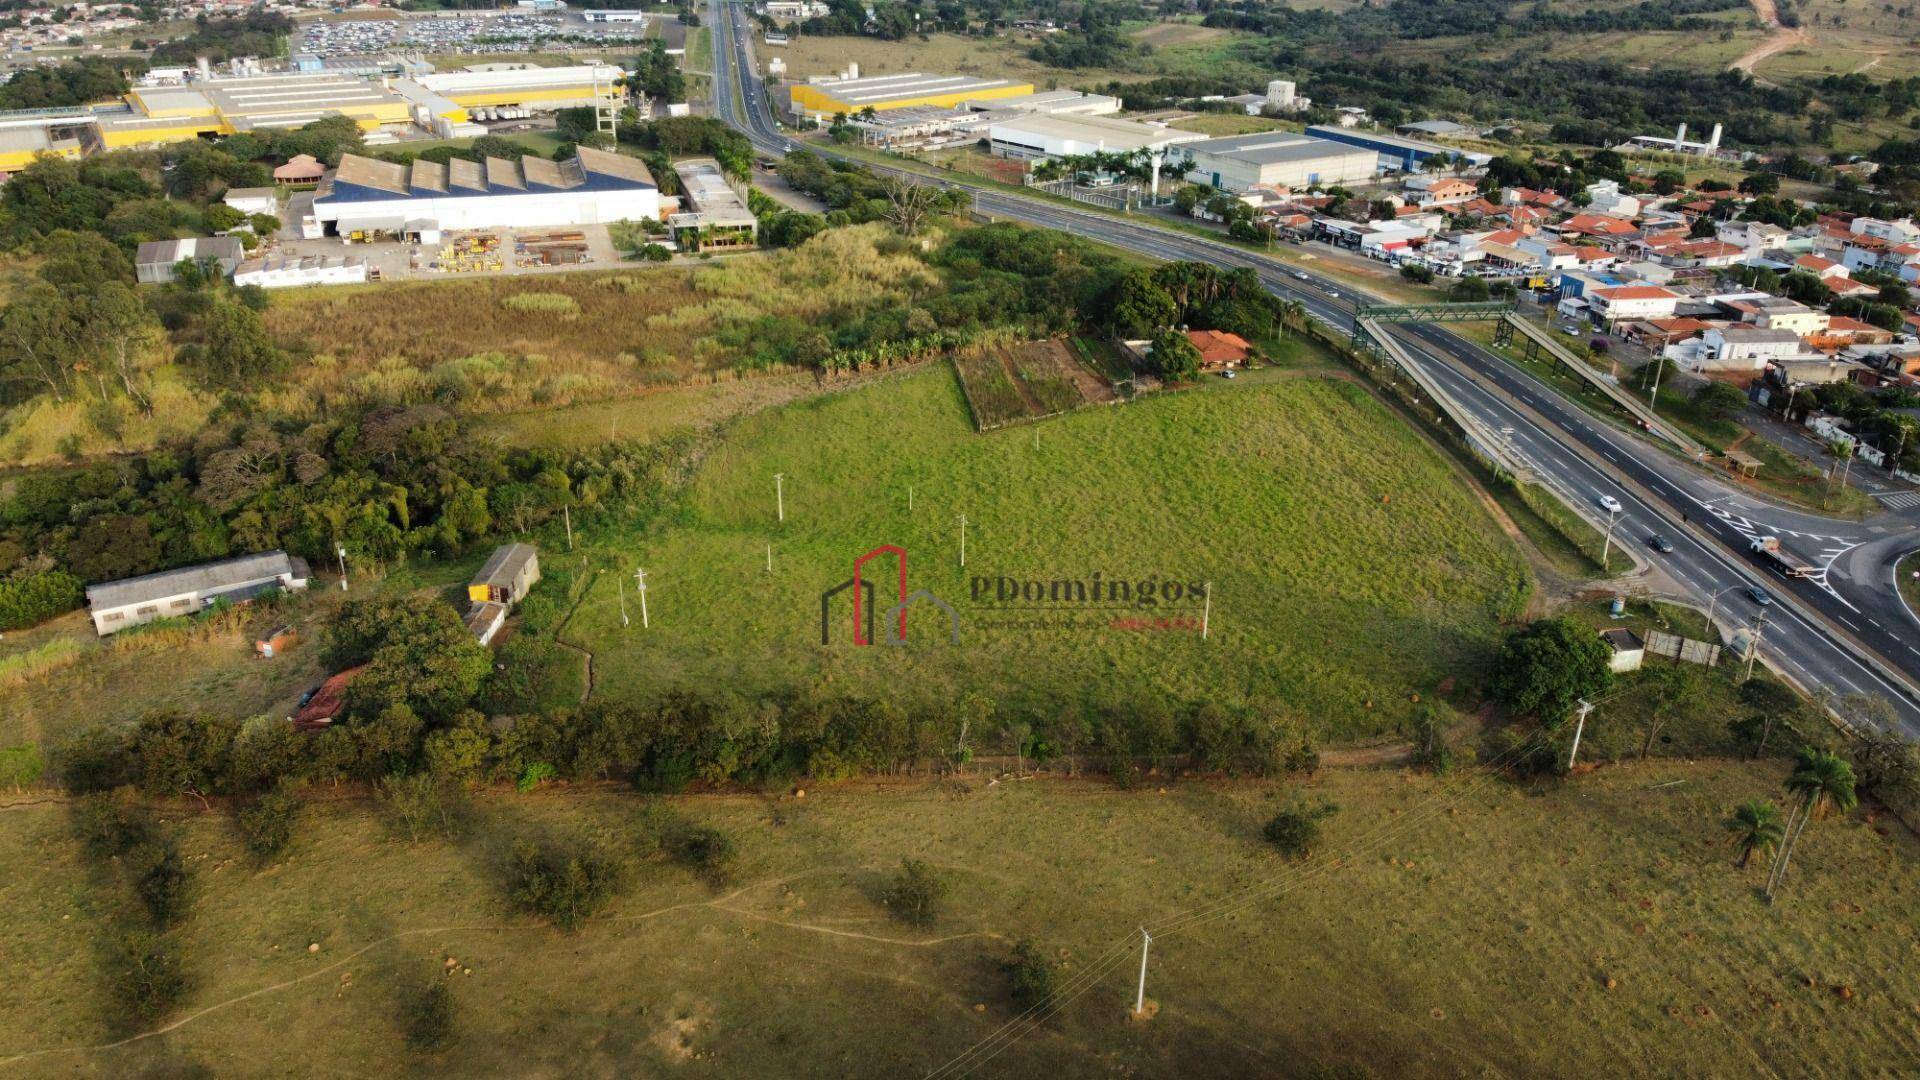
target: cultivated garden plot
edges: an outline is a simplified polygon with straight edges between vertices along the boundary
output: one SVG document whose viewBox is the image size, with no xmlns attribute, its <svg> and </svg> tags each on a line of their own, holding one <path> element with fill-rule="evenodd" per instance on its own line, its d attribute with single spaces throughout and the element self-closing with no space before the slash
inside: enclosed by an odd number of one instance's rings
<svg viewBox="0 0 1920 1080">
<path fill-rule="evenodd" d="M 1051 339 L 1017 343 L 977 343 L 954 351 L 954 367 L 978 430 L 987 431 L 1013 423 L 1057 415 L 1093 403 L 1110 403 L 1119 399 L 1113 388 L 1082 363 L 1066 340 Z"/>
</svg>

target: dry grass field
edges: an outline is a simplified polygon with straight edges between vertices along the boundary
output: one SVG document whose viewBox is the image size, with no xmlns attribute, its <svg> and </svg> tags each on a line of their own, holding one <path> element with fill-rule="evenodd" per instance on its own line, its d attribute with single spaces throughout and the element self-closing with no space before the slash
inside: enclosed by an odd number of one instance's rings
<svg viewBox="0 0 1920 1080">
<path fill-rule="evenodd" d="M 58 800 L 0 811 L 0 905 L 0 1072 L 17 1077 L 166 1075 L 869 1076 L 924 1076 L 1016 1018 L 1001 965 L 1021 938 L 1058 960 L 1061 979 L 1097 975 L 1051 1019 L 1012 1041 L 971 1076 L 1297 1075 L 1320 1066 L 1378 1077 L 1900 1075 L 1913 1060 L 1920 993 L 1920 846 L 1890 824 L 1836 816 L 1810 829 L 1779 905 L 1758 898 L 1764 867 L 1736 868 L 1718 822 L 1741 799 L 1778 795 L 1781 766 L 1712 761 L 1612 767 L 1533 793 L 1469 770 L 1450 776 L 1326 770 L 1308 784 L 1167 782 L 1132 793 L 1072 781 L 864 783 L 789 795 L 694 796 L 663 801 L 685 819 L 725 829 L 740 850 L 729 880 L 717 886 L 635 854 L 643 801 L 614 793 L 491 794 L 475 802 L 463 839 L 408 844 L 363 800 L 324 801 L 309 809 L 285 858 L 261 870 L 244 859 L 230 814 L 182 806 L 168 816 L 191 872 L 191 908 L 177 936 L 191 984 L 172 1031 L 110 1050 L 96 947 L 115 898 L 74 842 L 69 810 Z M 629 892 L 572 936 L 534 923 L 508 905 L 497 867 L 515 836 L 599 835 L 637 871 Z M 904 856 L 927 860 L 953 888 L 933 924 L 917 928 L 888 917 L 874 897 Z M 1304 864 L 1280 861 L 1258 836 L 1274 810 L 1299 797 L 1336 803 L 1319 855 Z M 451 980 L 454 1039 L 439 1053 L 410 1050 L 398 1028 L 403 986 Z M 1212 908 L 1222 916 L 1156 935 L 1147 976 L 1155 1019 L 1131 1023 L 1136 929 Z"/>
<path fill-rule="evenodd" d="M 832 230 L 799 249 L 735 258 L 694 269 L 663 269 L 316 289 L 277 299 L 266 315 L 269 328 L 291 343 L 309 342 L 321 354 L 302 366 L 292 386 L 262 395 L 280 411 L 297 416 L 328 400 L 435 401 L 479 413 L 559 405 L 696 380 L 756 365 L 752 328 L 757 320 L 779 316 L 823 325 L 880 306 L 905 303 L 936 285 L 936 277 L 917 258 L 880 251 L 881 227 Z"/>
</svg>

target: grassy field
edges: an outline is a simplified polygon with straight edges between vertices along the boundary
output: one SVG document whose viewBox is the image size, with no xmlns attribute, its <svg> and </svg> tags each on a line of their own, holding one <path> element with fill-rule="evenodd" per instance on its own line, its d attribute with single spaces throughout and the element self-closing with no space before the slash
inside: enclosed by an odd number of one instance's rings
<svg viewBox="0 0 1920 1080">
<path fill-rule="evenodd" d="M 1305 126 L 1298 122 L 1269 117 L 1224 112 L 1220 113 L 1200 113 L 1177 120 L 1171 126 L 1184 130 L 1198 132 L 1213 136 L 1230 136 L 1278 130 L 1301 131 Z"/>
<path fill-rule="evenodd" d="M 1905 557 L 1897 564 L 1896 575 L 1900 592 L 1910 610 L 1920 614 L 1920 575 L 1920 555 L 1920 551 Z"/>
<path fill-rule="evenodd" d="M 1068 782 L 853 785 L 794 797 L 700 797 L 668 801 L 674 812 L 729 831 L 741 850 L 730 882 L 712 887 L 664 863 L 642 863 L 630 893 L 571 937 L 532 923 L 508 907 L 496 867 L 513 835 L 594 833 L 631 852 L 641 801 L 601 794 L 483 797 L 464 840 L 407 845 L 362 801 L 325 802 L 309 810 L 286 860 L 263 871 L 248 866 L 229 815 L 180 812 L 172 826 L 192 874 L 192 910 L 178 932 L 192 982 L 175 1031 L 109 1051 L 86 1050 L 108 1040 L 95 949 L 112 896 L 83 861 L 59 802 L 0 812 L 0 897 L 10 915 L 0 927 L 0 1066 L 15 1076 L 285 1075 L 289 1061 L 314 1074 L 923 1076 L 1014 1018 L 1000 966 L 1016 939 L 1030 938 L 1075 977 L 1118 945 L 1114 965 L 1055 1017 L 992 1058 L 977 1077 L 1157 1075 L 1290 1075 L 1322 1065 L 1407 1077 L 1564 1074 L 1572 1061 L 1605 1061 L 1609 1076 L 1890 1075 L 1909 1057 L 1920 984 L 1920 851 L 1906 833 L 1843 817 L 1816 823 L 1800 847 L 1781 904 L 1760 901 L 1761 865 L 1738 871 L 1717 822 L 1740 799 L 1778 796 L 1781 766 L 1715 761 L 1611 768 L 1536 793 L 1482 777 L 1326 771 L 1302 790 L 1278 784 L 1180 784 L 1132 793 Z M 873 896 L 906 856 L 930 861 L 954 887 L 942 914 L 924 929 L 889 920 Z M 452 978 L 455 1042 L 437 1055 L 408 1050 L 397 1028 L 401 985 Z M 1125 950 L 1135 928 L 1215 905 L 1256 884 L 1261 901 L 1154 941 L 1146 989 L 1159 1011 L 1149 1024 L 1127 1022 L 1136 970 Z M 1320 856 L 1305 865 L 1279 861 L 1258 837 L 1275 808 L 1300 795 L 1337 803 Z"/>
<path fill-rule="evenodd" d="M 621 629 L 613 581 L 594 587 L 567 634 L 594 653 L 602 693 L 644 696 L 675 686 L 724 686 L 746 693 L 824 681 L 910 701 L 955 701 L 963 689 L 1047 708 L 1066 701 L 1125 702 L 1135 695 L 1256 704 L 1332 738 L 1376 733 L 1394 726 L 1411 697 L 1452 676 L 1469 677 L 1488 654 L 1502 613 L 1518 611 L 1527 578 L 1513 547 L 1439 456 L 1358 387 L 1310 377 L 1245 388 L 1211 379 L 1203 390 L 1150 397 L 1125 408 L 1083 410 L 1041 425 L 976 436 L 951 373 L 929 369 L 886 384 L 748 417 L 709 456 L 682 509 L 650 534 L 620 540 L 617 558 L 648 569 L 652 629 Z M 1060 613 L 1039 630 L 1007 625 L 969 603 L 970 576 L 1085 579 L 1098 572 L 1111 579 L 1213 582 L 1210 634 L 1115 630 L 1112 612 Z M 909 549 L 911 588 L 927 588 L 963 609 L 962 644 L 943 646 L 945 628 L 916 617 L 907 650 L 819 646 L 820 592 L 849 576 L 854 557 L 885 542 Z M 1200 620 L 1202 604 L 1181 602 L 1137 614 Z M 958 515 L 968 515 L 967 568 L 958 566 Z M 774 474 L 783 474 L 786 522 L 776 521 Z M 1092 625 L 1058 622 L 1070 613 Z"/>
</svg>

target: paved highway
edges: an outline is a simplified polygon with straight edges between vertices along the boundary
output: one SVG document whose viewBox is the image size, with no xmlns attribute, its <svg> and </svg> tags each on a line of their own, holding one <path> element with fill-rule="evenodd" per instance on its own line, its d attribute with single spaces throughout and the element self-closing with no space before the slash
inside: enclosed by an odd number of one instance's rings
<svg viewBox="0 0 1920 1080">
<path fill-rule="evenodd" d="M 1604 493 L 1619 499 L 1624 508 L 1615 523 L 1615 539 L 1640 561 L 1653 563 L 1701 606 L 1714 605 L 1723 622 L 1751 625 L 1763 610 L 1743 590 L 1754 584 L 1777 601 L 1767 606 L 1761 654 L 1810 692 L 1880 695 L 1892 702 L 1904 731 L 1920 737 L 1920 660 L 1915 623 L 1890 591 L 1890 559 L 1920 544 L 1911 521 L 1890 518 L 1866 527 L 1775 507 L 1712 478 L 1642 439 L 1601 420 L 1527 372 L 1433 324 L 1396 328 L 1400 339 L 1455 398 L 1496 430 L 1510 430 L 1514 448 L 1531 466 L 1538 480 L 1599 524 L 1606 518 L 1594 503 Z M 913 173 L 917 178 L 970 190 L 982 215 L 1064 230 L 1147 256 L 1253 269 L 1273 293 L 1301 302 L 1311 315 L 1346 331 L 1353 323 L 1352 290 L 1234 246 L 1148 224 Z M 781 155 L 792 145 L 774 121 L 751 61 L 748 29 L 740 5 L 710 0 L 714 47 L 715 111 L 768 155 Z M 1745 550 L 1750 535 L 1777 535 L 1823 571 L 1812 581 L 1794 582 L 1762 569 Z M 1672 554 L 1653 554 L 1644 543 L 1654 533 L 1671 540 Z"/>
</svg>

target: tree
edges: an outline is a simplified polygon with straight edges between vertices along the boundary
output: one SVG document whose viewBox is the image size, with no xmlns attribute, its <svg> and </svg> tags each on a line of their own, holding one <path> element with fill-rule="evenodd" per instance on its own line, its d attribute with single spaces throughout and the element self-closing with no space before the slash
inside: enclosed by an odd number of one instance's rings
<svg viewBox="0 0 1920 1080">
<path fill-rule="evenodd" d="M 1780 177 L 1771 173 L 1754 173 L 1742 178 L 1737 189 L 1743 194 L 1756 197 L 1776 195 L 1780 189 Z"/>
<path fill-rule="evenodd" d="M 1756 850 L 1772 857 L 1784 835 L 1785 829 L 1779 810 L 1772 802 L 1763 800 L 1747 800 L 1736 807 L 1721 824 L 1740 853 L 1736 866 L 1745 869 Z"/>
<path fill-rule="evenodd" d="M 919 233 L 926 220 L 944 200 L 943 194 L 935 186 L 915 182 L 893 175 L 882 177 L 882 191 L 887 203 L 887 220 L 902 234 L 911 236 Z"/>
<path fill-rule="evenodd" d="M 1171 383 L 1189 380 L 1199 375 L 1201 357 L 1198 349 L 1182 330 L 1175 328 L 1167 328 L 1160 331 L 1152 340 L 1147 360 L 1154 373 L 1165 382 Z"/>
<path fill-rule="evenodd" d="M 614 855 L 587 844 L 521 841 L 513 848 L 508 867 L 510 895 L 517 904 L 552 921 L 559 929 L 570 932 L 607 905 L 625 886 L 626 870 Z"/>
<path fill-rule="evenodd" d="M 1489 299 L 1490 291 L 1487 281 L 1478 276 L 1465 276 L 1454 283 L 1449 292 L 1449 299 L 1455 302 L 1481 302 Z"/>
<path fill-rule="evenodd" d="M 1610 651 L 1597 632 L 1565 616 L 1539 620 L 1507 637 L 1498 653 L 1489 687 L 1494 697 L 1515 714 L 1535 716 L 1546 724 L 1557 724 L 1580 700 L 1593 697 L 1611 682 Z"/>
<path fill-rule="evenodd" d="M 1015 1006 L 1027 1012 L 1042 1008 L 1052 1001 L 1057 991 L 1058 978 L 1056 965 L 1042 950 L 1029 940 L 1022 940 L 1015 945 L 1010 960 L 1005 964 L 1010 980 L 1010 995 Z"/>
<path fill-rule="evenodd" d="M 1651 685 L 1652 699 L 1648 712 L 1646 731 L 1640 754 L 1642 761 L 1649 756 L 1652 745 L 1659 733 L 1675 714 L 1685 712 L 1699 700 L 1701 687 L 1692 670 L 1677 663 L 1672 665 L 1645 669 L 1642 679 Z"/>
<path fill-rule="evenodd" d="M 1766 896 L 1771 902 L 1784 878 L 1795 848 L 1809 821 L 1816 817 L 1823 817 L 1832 810 L 1851 811 L 1857 804 L 1856 779 L 1850 764 L 1832 752 L 1806 747 L 1801 750 L 1796 766 L 1786 785 L 1789 792 L 1798 801 L 1789 817 L 1781 853 L 1776 860 L 1766 888 Z"/>
<path fill-rule="evenodd" d="M 225 232 L 238 227 L 247 217 L 242 211 L 223 203 L 217 203 L 207 207 L 203 214 L 203 223 L 210 232 Z"/>
<path fill-rule="evenodd" d="M 949 892 L 950 886 L 928 863 L 916 859 L 904 859 L 900 869 L 882 894 L 882 902 L 895 917 L 914 925 L 927 925 L 934 920 L 940 904 Z"/>
<path fill-rule="evenodd" d="M 1745 408 L 1747 397 L 1736 387 L 1727 383 L 1710 381 L 1694 392 L 1690 402 L 1704 418 L 1714 422 L 1726 421 Z"/>
<path fill-rule="evenodd" d="M 298 783 L 290 779 L 282 779 L 274 788 L 240 810 L 237 819 L 244 841 L 250 853 L 262 863 L 270 861 L 284 851 L 292 839 L 302 806 Z"/>
</svg>

